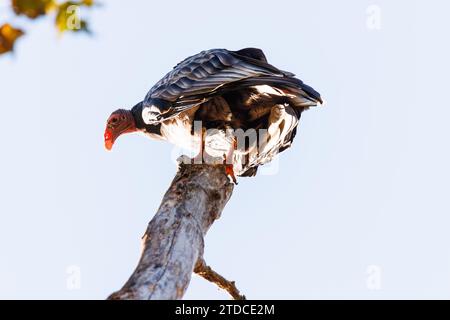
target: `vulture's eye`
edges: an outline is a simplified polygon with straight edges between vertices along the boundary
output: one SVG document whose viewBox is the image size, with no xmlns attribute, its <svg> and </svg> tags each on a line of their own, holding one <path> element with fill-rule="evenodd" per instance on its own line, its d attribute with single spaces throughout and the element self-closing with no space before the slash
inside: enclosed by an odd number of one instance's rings
<svg viewBox="0 0 450 320">
<path fill-rule="evenodd" d="M 121 117 L 121 120 L 125 120 L 126 118 L 123 114 Z"/>
<path fill-rule="evenodd" d="M 113 118 L 111 121 L 113 123 L 115 123 L 119 120 L 117 118 Z"/>
</svg>

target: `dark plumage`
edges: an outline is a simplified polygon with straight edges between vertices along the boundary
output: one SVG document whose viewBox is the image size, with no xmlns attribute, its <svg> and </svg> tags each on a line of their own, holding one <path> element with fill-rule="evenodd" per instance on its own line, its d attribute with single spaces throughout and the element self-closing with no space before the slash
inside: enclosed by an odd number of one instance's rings
<svg viewBox="0 0 450 320">
<path fill-rule="evenodd" d="M 135 123 L 136 130 L 142 131 L 151 137 L 167 140 L 179 146 L 196 150 L 204 148 L 206 153 L 215 157 L 227 156 L 234 168 L 234 173 L 241 176 L 251 176 L 255 174 L 259 165 L 269 162 L 276 154 L 289 147 L 293 140 L 301 113 L 305 110 L 322 102 L 320 94 L 297 78 L 292 73 L 281 70 L 269 64 L 261 49 L 247 48 L 237 51 L 231 51 L 224 49 L 211 49 L 187 58 L 177 65 L 150 89 L 143 101 L 139 103 L 131 110 Z M 255 140 L 250 139 L 236 149 L 237 134 L 227 134 L 231 130 L 259 130 Z M 209 136 L 201 132 L 196 132 L 193 124 L 196 120 L 201 122 L 204 129 L 219 129 Z"/>
</svg>

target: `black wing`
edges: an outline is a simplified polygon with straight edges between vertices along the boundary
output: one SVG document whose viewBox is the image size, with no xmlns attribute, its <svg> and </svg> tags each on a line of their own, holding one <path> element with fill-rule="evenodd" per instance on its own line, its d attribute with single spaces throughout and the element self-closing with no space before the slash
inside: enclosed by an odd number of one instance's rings
<svg viewBox="0 0 450 320">
<path fill-rule="evenodd" d="M 153 100 L 162 100 L 168 102 L 166 110 L 161 110 L 160 120 L 166 119 L 206 101 L 212 96 L 222 92 L 228 88 L 235 88 L 242 85 L 266 84 L 268 79 L 292 82 L 293 80 L 298 83 L 303 84 L 300 80 L 293 78 L 294 74 L 279 69 L 269 64 L 262 50 L 253 48 L 247 48 L 237 51 L 229 51 L 225 49 L 216 49 L 208 50 L 187 58 L 177 65 L 150 89 L 144 100 L 144 107 L 153 105 Z M 318 96 L 320 102 L 320 94 L 313 92 Z M 310 95 L 309 91 L 304 94 Z"/>
<path fill-rule="evenodd" d="M 260 55 L 255 54 L 253 58 L 242 54 L 250 54 L 251 50 L 245 49 L 235 52 L 230 51 L 223 49 L 211 49 L 213 50 L 203 51 L 180 62 L 172 71 L 167 74 L 151 88 L 145 99 L 146 100 L 153 98 L 174 102 L 187 96 L 199 95 L 211 92 L 222 86 L 232 82 L 252 77 L 265 76 L 293 76 L 291 73 L 285 72 L 278 69 L 263 61 L 257 59 L 265 56 L 260 49 Z"/>
</svg>

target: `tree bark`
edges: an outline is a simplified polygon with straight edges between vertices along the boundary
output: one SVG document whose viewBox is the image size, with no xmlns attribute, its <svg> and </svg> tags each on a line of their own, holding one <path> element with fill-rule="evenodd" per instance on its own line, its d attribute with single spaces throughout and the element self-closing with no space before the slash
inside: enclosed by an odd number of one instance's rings
<svg viewBox="0 0 450 320">
<path fill-rule="evenodd" d="M 186 164 L 186 158 L 181 158 L 185 161 L 179 161 L 179 169 L 167 192 L 164 196 L 161 204 L 156 214 L 150 222 L 143 238 L 143 251 L 137 267 L 129 279 L 121 289 L 108 297 L 108 299 L 137 299 L 142 300 L 155 299 L 181 299 L 189 284 L 194 268 L 203 262 L 204 236 L 214 221 L 219 218 L 224 207 L 231 196 L 234 187 L 225 172 L 225 166 L 221 165 L 195 164 Z"/>
</svg>

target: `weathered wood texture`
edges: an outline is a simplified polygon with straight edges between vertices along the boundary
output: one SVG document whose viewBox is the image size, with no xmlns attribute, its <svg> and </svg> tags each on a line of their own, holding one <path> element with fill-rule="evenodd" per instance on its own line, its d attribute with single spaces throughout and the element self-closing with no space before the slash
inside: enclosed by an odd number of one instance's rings
<svg viewBox="0 0 450 320">
<path fill-rule="evenodd" d="M 224 207 L 232 194 L 233 186 L 226 174 L 224 166 L 220 165 L 195 164 L 191 165 L 180 162 L 179 169 L 171 185 L 166 193 L 156 214 L 147 227 L 143 240 L 143 251 L 137 267 L 122 289 L 112 294 L 108 299 L 138 299 L 142 300 L 155 299 L 178 299 L 182 298 L 189 284 L 196 263 L 203 260 L 204 236 L 215 219 L 219 218 Z"/>
</svg>

